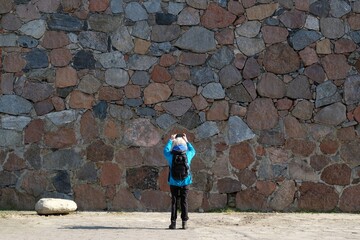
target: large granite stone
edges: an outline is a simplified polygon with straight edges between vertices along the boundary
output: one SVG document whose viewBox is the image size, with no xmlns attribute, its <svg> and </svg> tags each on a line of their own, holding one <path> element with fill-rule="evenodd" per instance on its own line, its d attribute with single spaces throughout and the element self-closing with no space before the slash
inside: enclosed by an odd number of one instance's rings
<svg viewBox="0 0 360 240">
<path fill-rule="evenodd" d="M 343 16 L 347 14 L 351 11 L 351 7 L 346 1 L 342 0 L 330 0 L 330 13 L 333 17 L 337 18 L 341 18 Z"/>
<path fill-rule="evenodd" d="M 258 98 L 256 99 L 250 103 L 247 114 L 247 123 L 251 129 L 258 130 L 270 129 L 274 127 L 278 124 L 278 119 L 279 119 L 277 111 L 271 99 L 263 98 Z"/>
<path fill-rule="evenodd" d="M 140 118 L 128 122 L 125 127 L 124 130 L 124 137 L 123 141 L 128 145 L 132 146 L 147 147 L 151 147 L 157 145 L 160 140 L 160 135 L 157 129 L 150 121 L 149 119 Z"/>
<path fill-rule="evenodd" d="M 214 99 L 223 99 L 225 96 L 225 91 L 220 83 L 208 83 L 203 89 L 201 93 L 205 98 Z"/>
<path fill-rule="evenodd" d="M 257 85 L 257 90 L 260 96 L 272 98 L 282 98 L 285 96 L 286 92 L 286 87 L 285 83 L 274 74 L 272 73 L 264 73 L 261 77 L 261 78 Z"/>
<path fill-rule="evenodd" d="M 346 106 L 341 103 L 342 102 L 338 102 L 323 108 L 315 115 L 314 119 L 315 121 L 323 124 L 334 125 L 338 125 L 345 121 L 346 121 Z"/>
<path fill-rule="evenodd" d="M 221 85 L 225 88 L 227 88 L 233 85 L 234 85 L 242 80 L 242 76 L 240 72 L 232 65 L 228 65 L 226 66 L 220 70 L 219 75 Z"/>
<path fill-rule="evenodd" d="M 123 87 L 126 86 L 129 80 L 128 72 L 122 69 L 111 68 L 111 69 L 106 70 L 105 75 L 105 82 L 111 86 L 119 87 Z"/>
<path fill-rule="evenodd" d="M 241 118 L 237 116 L 233 116 L 229 118 L 228 125 L 228 132 L 229 144 L 234 144 L 242 142 L 251 139 L 255 137 L 255 135 L 253 132 Z"/>
<path fill-rule="evenodd" d="M 106 52 L 108 48 L 108 39 L 107 34 L 99 32 L 88 31 L 84 31 L 79 34 L 78 39 L 80 43 L 83 47 L 92 49 L 97 50 L 102 52 Z"/>
<path fill-rule="evenodd" d="M 197 86 L 199 86 L 213 82 L 215 82 L 215 74 L 211 68 L 207 67 L 195 67 L 191 69 L 191 83 Z"/>
<path fill-rule="evenodd" d="M 42 198 L 36 203 L 35 208 L 35 210 L 39 215 L 68 214 L 77 210 L 77 205 L 74 201 L 66 199 L 46 198 Z"/>
<path fill-rule="evenodd" d="M 315 106 L 318 108 L 327 105 L 337 102 L 339 102 L 343 99 L 342 98 L 335 84 L 331 81 L 327 81 L 321 84 L 316 87 L 316 97 Z"/>
<path fill-rule="evenodd" d="M 191 28 L 187 31 L 175 42 L 174 46 L 184 49 L 190 50 L 194 52 L 203 53 L 216 49 L 215 37 L 213 32 L 206 29 L 202 27 L 196 26 L 198 27 L 193 27 Z"/>
<path fill-rule="evenodd" d="M 307 77 L 302 75 L 300 75 L 294 79 L 288 84 L 287 89 L 286 96 L 293 99 L 303 98 L 304 99 L 311 99 L 312 97 L 312 95 L 310 89 L 310 85 L 309 81 Z"/>
<path fill-rule="evenodd" d="M 209 59 L 208 64 L 212 67 L 217 69 L 221 69 L 231 63 L 234 57 L 234 53 L 227 47 L 222 47 L 222 48 L 215 52 L 215 54 Z"/>
<path fill-rule="evenodd" d="M 133 70 L 137 70 L 144 71 L 149 69 L 159 60 L 155 57 L 154 57 L 143 55 L 135 55 L 137 54 L 130 56 L 128 63 L 128 67 Z"/>
<path fill-rule="evenodd" d="M 40 39 L 44 34 L 46 30 L 46 22 L 43 20 L 34 20 L 22 25 L 22 27 L 18 30 L 21 32 L 26 35 L 30 36 L 36 39 Z"/>
<path fill-rule="evenodd" d="M 285 210 L 288 207 L 293 203 L 293 201 L 296 190 L 295 182 L 294 181 L 284 180 L 286 181 L 282 182 L 278 189 L 274 192 L 274 196 L 271 200 L 269 204 L 271 208 L 277 211 Z"/>
<path fill-rule="evenodd" d="M 261 23 L 258 21 L 248 21 L 236 28 L 235 32 L 241 36 L 245 37 L 252 38 L 256 37 L 260 31 L 261 27 Z"/>
<path fill-rule="evenodd" d="M 172 92 L 168 85 L 159 83 L 152 83 L 144 89 L 144 100 L 145 104 L 152 104 L 160 102 L 167 100 L 170 96 Z"/>
<path fill-rule="evenodd" d="M 3 129 L 7 129 L 12 130 L 21 131 L 30 123 L 31 119 L 32 118 L 21 116 L 16 117 L 14 116 L 5 116 L 1 118 L 1 125 Z"/>
<path fill-rule="evenodd" d="M 242 37 L 238 37 L 237 39 L 236 37 L 236 42 L 239 49 L 239 50 L 247 56 L 252 56 L 257 54 L 261 52 L 265 49 L 265 44 L 262 38 L 252 38 Z"/>
<path fill-rule="evenodd" d="M 33 107 L 31 103 L 27 100 L 23 98 L 16 95 L 2 95 L 4 96 L 0 96 L 0 112 L 15 115 L 27 114 L 30 112 Z"/>
<path fill-rule="evenodd" d="M 219 129 L 216 123 L 216 122 L 207 121 L 195 129 L 197 138 L 199 139 L 203 139 L 211 137 L 219 133 Z"/>
<path fill-rule="evenodd" d="M 212 3 L 208 5 L 206 10 L 204 14 L 201 18 L 201 22 L 204 27 L 211 29 L 220 28 L 224 28 L 229 26 L 235 21 L 236 17 L 235 15 L 230 12 L 226 11 L 226 10 L 215 3 Z"/>
<path fill-rule="evenodd" d="M 175 116 L 181 116 L 185 114 L 190 108 L 192 105 L 192 101 L 188 98 L 184 98 L 186 99 L 177 100 L 169 102 L 166 102 L 162 104 L 162 107 L 167 111 Z"/>
<path fill-rule="evenodd" d="M 112 45 L 118 50 L 125 53 L 130 52 L 134 47 L 135 46 L 131 37 L 126 26 L 122 26 L 112 33 L 111 37 Z"/>
<path fill-rule="evenodd" d="M 323 58 L 321 60 L 322 65 L 326 73 L 328 78 L 332 80 L 340 79 L 344 79 L 346 78 L 351 67 L 350 67 L 345 56 L 341 54 L 329 54 L 331 55 L 327 55 Z"/>
<path fill-rule="evenodd" d="M 266 49 L 264 59 L 264 66 L 267 71 L 272 72 L 276 74 L 284 74 L 292 72 L 297 70 L 300 66 L 300 60 L 298 54 L 287 44 L 283 43 L 279 43 L 271 46 Z"/>
<path fill-rule="evenodd" d="M 268 4 L 262 4 L 256 5 L 246 9 L 246 14 L 249 20 L 262 20 L 273 15 L 276 10 L 278 7 L 279 6 L 278 3 L 272 3 Z"/>
<path fill-rule="evenodd" d="M 57 13 L 49 15 L 47 22 L 48 27 L 52 30 L 69 31 L 69 32 L 73 31 L 77 32 L 83 30 L 84 28 L 84 23 L 78 19 L 69 15 Z"/>
<path fill-rule="evenodd" d="M 300 187 L 299 208 L 305 210 L 314 211 L 312 210 L 323 211 L 330 211 L 334 209 L 337 205 L 339 197 L 334 188 L 330 186 L 320 183 L 304 182 Z"/>
</svg>

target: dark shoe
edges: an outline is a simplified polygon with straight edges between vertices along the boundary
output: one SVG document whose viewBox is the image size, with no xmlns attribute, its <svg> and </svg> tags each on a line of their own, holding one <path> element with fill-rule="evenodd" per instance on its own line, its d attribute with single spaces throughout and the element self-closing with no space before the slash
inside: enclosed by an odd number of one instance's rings
<svg viewBox="0 0 360 240">
<path fill-rule="evenodd" d="M 171 222 L 170 226 L 169 224 L 169 229 L 176 229 L 176 222 Z"/>
<path fill-rule="evenodd" d="M 187 225 L 187 221 L 183 221 L 182 224 L 182 229 L 187 229 L 188 228 Z"/>
</svg>

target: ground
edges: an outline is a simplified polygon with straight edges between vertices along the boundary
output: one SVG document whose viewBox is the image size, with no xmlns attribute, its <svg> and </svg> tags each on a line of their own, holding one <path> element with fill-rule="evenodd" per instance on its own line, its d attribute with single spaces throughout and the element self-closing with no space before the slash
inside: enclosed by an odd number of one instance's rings
<svg viewBox="0 0 360 240">
<path fill-rule="evenodd" d="M 297 239 L 334 239 L 338 240 L 345 239 L 360 239 L 360 214 L 345 214 L 333 213 L 329 214 L 299 213 L 241 213 L 237 212 L 225 213 L 190 213 L 187 231 L 182 229 L 172 230 L 168 229 L 170 213 L 142 213 L 136 212 L 132 213 L 102 212 L 78 212 L 61 216 L 40 216 L 33 212 L 0 212 L 0 240 L 18 240 L 79 239 L 83 240 L 98 239 L 110 240 L 115 239 L 209 239 L 239 239 L 243 240 L 250 239 L 285 239 L 290 240 Z M 182 221 L 178 221 L 179 228 Z"/>
</svg>

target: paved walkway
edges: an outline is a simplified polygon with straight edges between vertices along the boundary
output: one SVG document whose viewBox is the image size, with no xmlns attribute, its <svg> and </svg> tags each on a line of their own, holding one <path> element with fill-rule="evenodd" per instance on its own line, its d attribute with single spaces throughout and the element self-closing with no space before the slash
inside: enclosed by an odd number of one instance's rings
<svg viewBox="0 0 360 240">
<path fill-rule="evenodd" d="M 360 214 L 310 214 L 300 213 L 290 214 L 268 213 L 190 213 L 189 230 L 168 230 L 170 213 L 130 213 L 80 212 L 63 216 L 39 216 L 34 212 L 0 212 L 0 240 L 47 240 L 51 239 L 72 240 L 97 240 L 102 239 L 106 240 L 137 239 L 155 239 L 160 240 L 179 239 L 239 239 L 243 240 L 250 239 L 281 239 L 294 240 L 304 239 L 308 240 L 315 239 L 321 239 L 325 240 L 334 239 L 338 240 L 345 239 L 360 239 Z M 177 225 L 181 226 L 180 220 Z"/>
</svg>

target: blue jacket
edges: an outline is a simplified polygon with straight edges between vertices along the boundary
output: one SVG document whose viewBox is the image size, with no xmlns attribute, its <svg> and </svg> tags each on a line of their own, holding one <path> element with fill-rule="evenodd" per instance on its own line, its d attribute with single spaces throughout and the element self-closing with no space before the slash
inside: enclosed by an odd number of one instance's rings
<svg viewBox="0 0 360 240">
<path fill-rule="evenodd" d="M 168 184 L 174 186 L 186 186 L 191 184 L 192 182 L 191 170 L 190 173 L 188 177 L 183 180 L 174 180 L 171 175 L 171 173 L 169 179 Z M 164 151 L 164 155 L 170 167 L 172 166 L 172 153 L 171 155 L 172 142 L 170 139 L 166 145 L 165 144 Z M 195 155 L 196 152 L 194 148 L 191 143 L 187 142 L 187 147 L 188 149 L 186 153 L 189 167 L 190 167 L 191 163 L 192 160 Z"/>
</svg>

